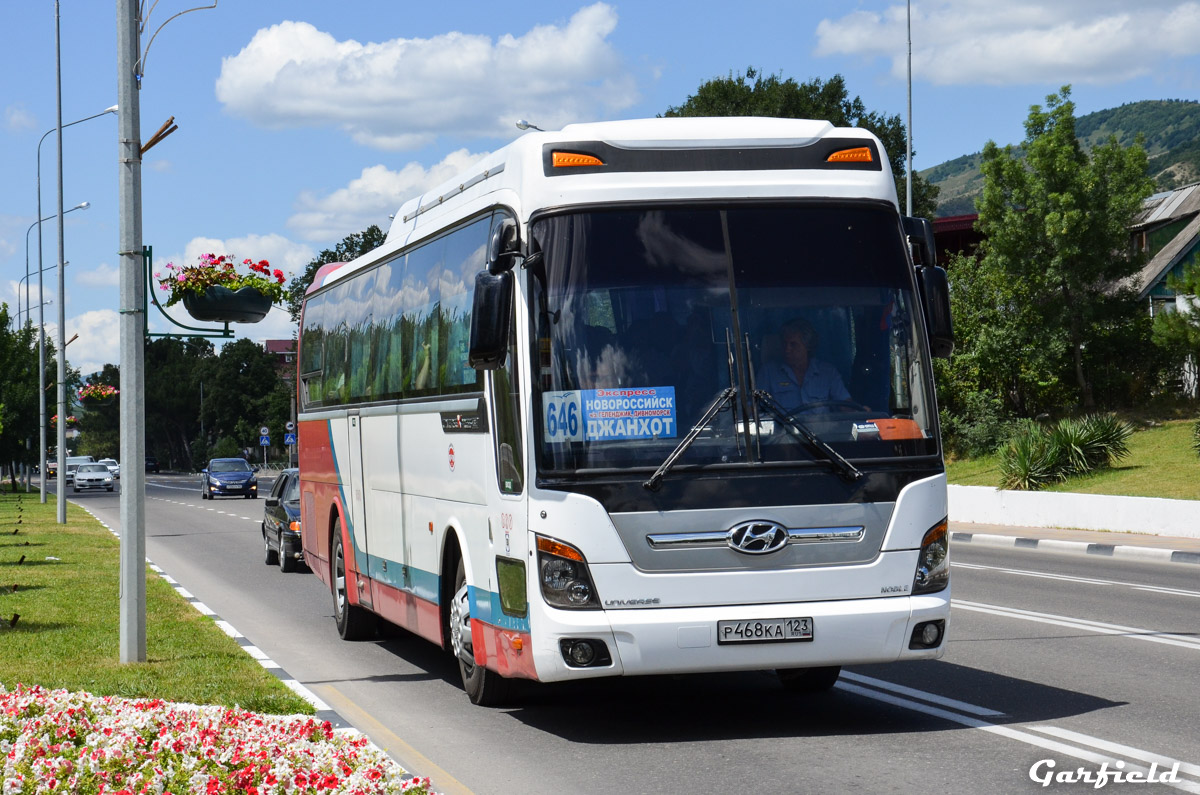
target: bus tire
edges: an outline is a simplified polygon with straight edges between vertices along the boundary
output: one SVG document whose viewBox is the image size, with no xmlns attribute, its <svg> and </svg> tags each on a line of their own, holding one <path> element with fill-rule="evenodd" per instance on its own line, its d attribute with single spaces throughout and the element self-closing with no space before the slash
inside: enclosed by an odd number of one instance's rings
<svg viewBox="0 0 1200 795">
<path fill-rule="evenodd" d="M 457 660 L 465 691 L 473 704 L 481 706 L 500 706 L 508 702 L 511 681 L 482 666 L 475 664 L 470 629 L 469 600 L 466 595 L 465 566 L 461 556 L 458 560 L 450 613 L 450 628 L 451 650 Z"/>
<path fill-rule="evenodd" d="M 340 637 L 348 641 L 363 640 L 373 635 L 374 623 L 372 614 L 349 601 L 344 550 L 341 535 L 335 528 L 335 539 L 331 563 L 332 577 L 332 591 L 334 606 L 334 617 Z"/>
<path fill-rule="evenodd" d="M 828 691 L 832 688 L 840 676 L 841 666 L 828 666 L 825 667 L 777 669 L 776 673 L 780 682 L 786 690 L 796 693 L 815 693 Z"/>
</svg>

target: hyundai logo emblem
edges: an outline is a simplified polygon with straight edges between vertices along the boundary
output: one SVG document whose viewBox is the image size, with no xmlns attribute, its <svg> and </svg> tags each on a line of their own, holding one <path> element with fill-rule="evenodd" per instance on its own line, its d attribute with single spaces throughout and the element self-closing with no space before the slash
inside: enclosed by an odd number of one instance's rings
<svg viewBox="0 0 1200 795">
<path fill-rule="evenodd" d="M 767 554 L 781 549 L 788 544 L 789 536 L 787 529 L 775 522 L 763 521 L 750 521 L 737 524 L 729 530 L 727 536 L 728 546 L 735 551 L 750 554 Z"/>
</svg>

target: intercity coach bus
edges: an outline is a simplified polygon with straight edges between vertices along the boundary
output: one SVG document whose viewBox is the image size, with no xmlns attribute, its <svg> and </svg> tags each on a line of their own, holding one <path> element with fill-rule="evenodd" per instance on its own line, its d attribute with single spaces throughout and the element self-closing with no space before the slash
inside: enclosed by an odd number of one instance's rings
<svg viewBox="0 0 1200 795">
<path fill-rule="evenodd" d="M 953 349 L 946 273 L 935 266 L 931 224 L 900 215 L 888 156 L 872 133 L 816 121 L 754 118 L 672 119 L 573 124 L 557 132 L 530 132 L 400 209 L 382 246 L 350 263 L 324 266 L 307 292 L 299 334 L 298 389 L 303 554 L 307 565 L 330 587 L 338 631 L 347 640 L 369 635 L 380 617 L 452 651 L 474 704 L 502 704 L 514 678 L 547 682 L 620 675 L 773 669 L 788 690 L 809 691 L 833 687 L 843 665 L 941 657 L 950 610 L 946 486 L 930 360 Z"/>
</svg>

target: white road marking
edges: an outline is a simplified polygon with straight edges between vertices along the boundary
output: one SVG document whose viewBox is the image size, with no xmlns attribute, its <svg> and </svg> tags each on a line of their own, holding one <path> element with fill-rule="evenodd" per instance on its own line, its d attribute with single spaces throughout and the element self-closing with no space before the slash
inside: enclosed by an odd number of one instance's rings
<svg viewBox="0 0 1200 795">
<path fill-rule="evenodd" d="M 1097 765 L 1108 764 L 1114 767 L 1121 759 L 1092 751 L 1063 742 L 1046 738 L 1023 730 L 994 724 L 972 717 L 856 685 L 838 681 L 835 688 L 888 704 L 915 711 L 1030 745 L 1055 753 L 1083 760 Z M 1200 793 L 1200 783 L 1182 780 L 1169 785 L 1187 792 Z M 1094 738 L 1087 738 L 1087 744 L 1097 748 L 1106 745 L 1115 749 L 1127 747 Z M 1143 774 L 1148 773 L 1150 769 L 1137 765 L 1124 764 L 1124 772 L 1136 771 Z M 1029 727 L 1042 731 L 1047 727 Z"/>
<path fill-rule="evenodd" d="M 839 679 L 848 680 L 902 695 L 984 717 L 1000 717 L 1006 714 L 991 709 L 980 707 L 964 702 L 939 696 L 933 694 L 847 671 L 843 671 Z"/>
<path fill-rule="evenodd" d="M 1012 608 L 953 599 L 952 607 L 978 612 L 1102 634 L 1123 636 L 1131 639 L 1157 643 L 1200 651 L 1200 639 L 1136 627 L 1132 627 Z"/>
<path fill-rule="evenodd" d="M 986 570 L 1017 575 L 1085 584 L 1119 586 L 1142 590 L 1193 597 L 1200 597 L 1200 591 L 1196 591 L 1156 586 L 1149 586 L 1138 583 L 1056 574 L 1051 573 L 974 564 L 952 563 L 952 567 L 964 568 L 974 570 Z"/>
<path fill-rule="evenodd" d="M 1104 740 L 1054 726 L 1029 726 L 1030 729 L 1041 732 L 1083 745 L 1089 745 L 1100 750 L 1151 763 L 1169 768 L 1178 763 L 1180 772 L 1188 775 L 1200 777 L 1200 765 L 1192 764 L 1125 745 Z"/>
</svg>

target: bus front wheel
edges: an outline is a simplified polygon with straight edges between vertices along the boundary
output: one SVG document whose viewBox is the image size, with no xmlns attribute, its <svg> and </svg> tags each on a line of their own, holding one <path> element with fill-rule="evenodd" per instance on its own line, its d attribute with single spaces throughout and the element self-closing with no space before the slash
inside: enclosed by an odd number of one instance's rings
<svg viewBox="0 0 1200 795">
<path fill-rule="evenodd" d="M 465 690 L 472 703 L 481 706 L 496 706 L 504 704 L 508 700 L 511 681 L 475 663 L 468 591 L 463 560 L 460 558 L 457 565 L 454 594 L 451 601 L 449 620 L 451 648 L 458 663 Z"/>
<path fill-rule="evenodd" d="M 349 602 L 345 558 L 341 534 L 336 532 L 333 555 L 333 587 L 334 615 L 339 635 L 345 640 L 361 640 L 371 636 L 374 629 L 373 616 L 362 608 Z"/>
</svg>

